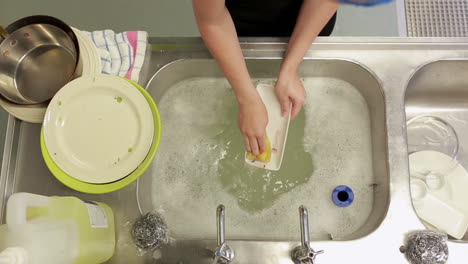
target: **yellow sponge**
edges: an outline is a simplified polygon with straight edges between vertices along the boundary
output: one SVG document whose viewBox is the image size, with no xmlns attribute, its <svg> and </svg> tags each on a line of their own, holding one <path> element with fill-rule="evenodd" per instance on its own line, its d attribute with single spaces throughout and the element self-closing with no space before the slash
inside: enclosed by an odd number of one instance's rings
<svg viewBox="0 0 468 264">
<path fill-rule="evenodd" d="M 266 148 L 264 152 L 256 156 L 253 154 L 249 152 L 247 154 L 247 158 L 253 161 L 259 161 L 265 163 L 266 163 L 270 162 L 271 158 L 272 150 L 270 141 L 267 135 L 266 137 Z"/>
</svg>

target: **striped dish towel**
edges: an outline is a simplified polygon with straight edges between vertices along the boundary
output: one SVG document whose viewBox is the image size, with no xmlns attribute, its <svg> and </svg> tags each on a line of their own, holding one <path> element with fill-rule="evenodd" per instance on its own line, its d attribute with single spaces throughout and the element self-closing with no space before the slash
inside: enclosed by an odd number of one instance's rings
<svg viewBox="0 0 468 264">
<path fill-rule="evenodd" d="M 94 31 L 92 32 L 82 31 L 89 36 L 96 46 L 101 59 L 102 71 L 103 74 L 116 75 L 138 82 L 141 69 L 144 61 L 148 39 L 148 34 L 144 31 L 129 31 L 120 33 L 116 33 L 111 30 L 104 30 L 100 31 Z"/>
</svg>

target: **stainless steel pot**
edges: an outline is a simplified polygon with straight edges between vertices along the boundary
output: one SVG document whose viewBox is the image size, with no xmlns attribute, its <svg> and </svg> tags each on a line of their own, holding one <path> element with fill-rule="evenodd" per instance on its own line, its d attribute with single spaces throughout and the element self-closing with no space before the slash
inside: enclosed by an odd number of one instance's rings
<svg viewBox="0 0 468 264">
<path fill-rule="evenodd" d="M 38 17 L 45 17 L 43 16 L 35 16 L 20 20 L 7 27 L 6 31 L 9 33 L 0 44 L 0 93 L 6 98 L 14 103 L 23 104 L 32 104 L 44 102 L 52 98 L 57 91 L 72 79 L 76 68 L 79 56 L 78 44 L 76 39 L 71 38 L 69 32 L 68 33 L 52 23 L 40 23 Z M 50 17 L 47 17 L 49 22 L 54 19 Z M 70 28 L 71 33 L 74 35 Z"/>
</svg>

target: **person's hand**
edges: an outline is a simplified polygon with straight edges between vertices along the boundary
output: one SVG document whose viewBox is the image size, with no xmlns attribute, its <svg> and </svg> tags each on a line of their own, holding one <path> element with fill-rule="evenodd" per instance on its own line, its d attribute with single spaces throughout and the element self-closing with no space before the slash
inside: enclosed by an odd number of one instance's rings
<svg viewBox="0 0 468 264">
<path fill-rule="evenodd" d="M 245 144 L 247 151 L 257 155 L 265 151 L 265 137 L 266 129 L 268 122 L 268 116 L 266 108 L 264 104 L 259 95 L 256 93 L 250 99 L 239 104 L 239 110 L 238 125 L 243 135 Z"/>
<path fill-rule="evenodd" d="M 282 71 L 279 75 L 276 85 L 275 90 L 277 97 L 281 105 L 281 110 L 282 116 L 287 115 L 292 107 L 291 114 L 291 118 L 292 120 L 297 116 L 301 109 L 305 101 L 306 97 L 306 92 L 304 87 L 296 71 L 292 72 L 288 72 Z"/>
</svg>

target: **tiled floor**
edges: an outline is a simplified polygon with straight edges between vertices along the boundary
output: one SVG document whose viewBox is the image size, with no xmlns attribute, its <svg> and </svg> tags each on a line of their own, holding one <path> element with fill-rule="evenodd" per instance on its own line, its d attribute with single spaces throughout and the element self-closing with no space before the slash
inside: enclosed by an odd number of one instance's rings
<svg viewBox="0 0 468 264">
<path fill-rule="evenodd" d="M 15 20 L 29 15 L 42 14 L 58 17 L 74 27 L 87 30 L 112 29 L 116 31 L 137 30 L 147 30 L 150 36 L 171 37 L 197 36 L 199 35 L 191 8 L 191 0 L 137 0 L 133 1 L 121 0 L 87 0 L 73 1 L 51 0 L 2 0 L 0 11 L 0 25 L 7 25 Z M 333 35 L 338 36 L 398 36 L 398 29 L 396 5 L 392 4 L 371 8 L 363 8 L 347 6 L 342 6 L 339 11 L 337 22 Z M 3 155 L 3 149 L 7 120 L 8 116 L 4 110 L 0 108 L 0 159 Z"/>
</svg>

